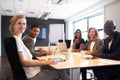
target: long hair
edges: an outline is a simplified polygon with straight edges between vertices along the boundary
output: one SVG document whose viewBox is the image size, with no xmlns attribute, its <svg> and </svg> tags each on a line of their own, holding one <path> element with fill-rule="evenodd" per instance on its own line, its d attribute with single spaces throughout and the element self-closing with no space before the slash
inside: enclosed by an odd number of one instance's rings
<svg viewBox="0 0 120 80">
<path fill-rule="evenodd" d="M 88 40 L 90 40 L 89 34 L 90 30 L 94 29 L 93 30 L 95 31 L 95 35 L 93 39 L 95 41 L 99 39 L 100 39 L 99 36 L 97 29 L 93 27 L 91 27 L 90 29 L 89 27 L 87 38 L 88 36 Z"/>
<path fill-rule="evenodd" d="M 79 39 L 81 39 L 81 30 L 79 29 L 78 28 L 75 32 L 73 43 L 76 38 L 77 38 L 76 35 L 77 32 L 80 32 L 80 36 Z"/>
</svg>

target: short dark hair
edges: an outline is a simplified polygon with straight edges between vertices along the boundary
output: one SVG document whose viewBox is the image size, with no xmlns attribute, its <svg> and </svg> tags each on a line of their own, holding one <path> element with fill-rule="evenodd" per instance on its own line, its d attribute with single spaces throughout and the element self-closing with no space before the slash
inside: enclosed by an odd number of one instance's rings
<svg viewBox="0 0 120 80">
<path fill-rule="evenodd" d="M 31 25 L 30 29 L 35 28 L 39 28 L 39 26 L 35 24 L 34 24 L 32 25 Z"/>
</svg>

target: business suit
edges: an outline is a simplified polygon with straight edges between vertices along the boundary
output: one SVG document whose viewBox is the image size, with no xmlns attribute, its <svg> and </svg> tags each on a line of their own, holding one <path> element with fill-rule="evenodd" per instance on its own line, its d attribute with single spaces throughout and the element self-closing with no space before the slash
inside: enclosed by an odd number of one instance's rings
<svg viewBox="0 0 120 80">
<path fill-rule="evenodd" d="M 104 41 L 104 45 L 103 49 L 101 53 L 98 57 L 109 59 L 118 60 L 120 60 L 120 33 L 116 31 L 115 33 L 114 31 L 114 35 L 110 49 L 108 47 L 110 40 L 110 39 L 108 36 Z M 97 80 L 114 80 L 115 78 L 120 79 L 120 65 L 116 66 L 114 66 L 102 67 L 94 68 L 93 70 L 96 77 L 100 79 Z"/>
<path fill-rule="evenodd" d="M 108 49 L 108 45 L 110 41 L 110 39 L 108 36 L 104 41 L 104 47 L 100 56 L 100 57 L 109 59 L 120 60 L 120 33 L 119 32 L 115 32 L 114 37 L 112 42 L 111 47 L 112 48 Z"/>
<path fill-rule="evenodd" d="M 22 40 L 23 40 L 23 42 L 30 51 L 33 56 L 42 56 L 46 55 L 46 53 L 42 53 L 36 50 L 35 49 L 35 45 L 34 38 L 33 38 L 29 35 L 25 35 L 27 36 L 24 36 Z"/>
</svg>

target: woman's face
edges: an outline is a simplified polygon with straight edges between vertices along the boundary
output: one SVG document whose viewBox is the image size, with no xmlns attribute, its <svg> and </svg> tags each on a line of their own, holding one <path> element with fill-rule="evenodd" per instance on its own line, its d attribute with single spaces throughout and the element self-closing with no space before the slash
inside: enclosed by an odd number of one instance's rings
<svg viewBox="0 0 120 80">
<path fill-rule="evenodd" d="M 22 18 L 19 18 L 15 24 L 14 27 L 14 34 L 20 34 L 24 33 L 24 32 L 26 28 L 26 19 Z"/>
<path fill-rule="evenodd" d="M 77 38 L 80 38 L 81 36 L 81 32 L 80 31 L 76 31 L 76 34 L 75 34 Z"/>
<path fill-rule="evenodd" d="M 94 38 L 96 34 L 94 29 L 91 29 L 88 34 L 91 40 L 92 39 Z"/>
</svg>

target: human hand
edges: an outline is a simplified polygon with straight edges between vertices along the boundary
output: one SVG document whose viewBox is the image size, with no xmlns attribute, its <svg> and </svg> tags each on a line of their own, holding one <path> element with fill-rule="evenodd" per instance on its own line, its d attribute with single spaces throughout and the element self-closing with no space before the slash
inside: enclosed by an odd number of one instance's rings
<svg viewBox="0 0 120 80">
<path fill-rule="evenodd" d="M 80 41 L 77 39 L 75 39 L 75 43 L 78 43 Z"/>
<path fill-rule="evenodd" d="M 42 48 L 37 49 L 40 51 L 38 52 L 44 52 L 46 51 Z"/>
<path fill-rule="evenodd" d="M 98 50 L 94 50 L 92 53 L 92 57 L 93 56 L 99 57 L 100 56 L 100 52 Z"/>
<path fill-rule="evenodd" d="M 51 55 L 52 53 L 52 51 L 48 50 L 45 51 L 47 55 Z"/>
<path fill-rule="evenodd" d="M 55 64 L 58 63 L 54 61 L 50 59 L 49 59 L 45 62 L 48 64 Z"/>
<path fill-rule="evenodd" d="M 90 51 L 85 51 L 86 56 L 87 55 L 90 55 L 91 54 Z"/>
</svg>

